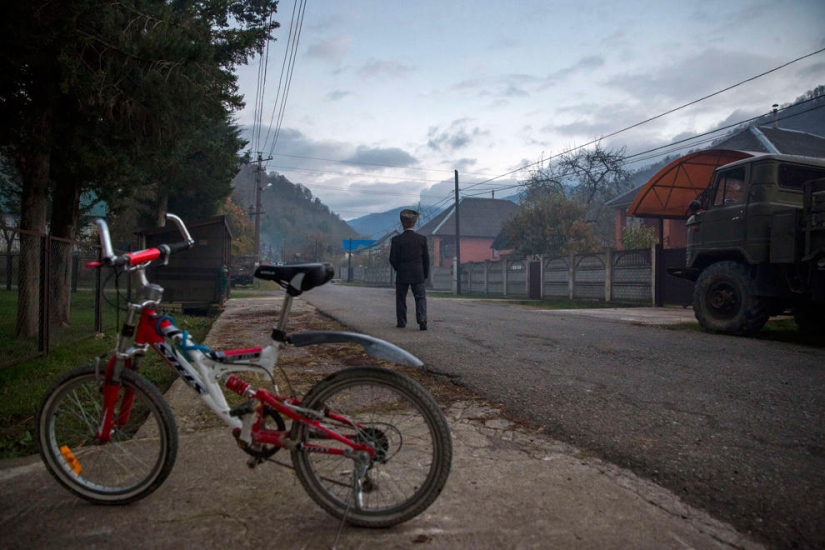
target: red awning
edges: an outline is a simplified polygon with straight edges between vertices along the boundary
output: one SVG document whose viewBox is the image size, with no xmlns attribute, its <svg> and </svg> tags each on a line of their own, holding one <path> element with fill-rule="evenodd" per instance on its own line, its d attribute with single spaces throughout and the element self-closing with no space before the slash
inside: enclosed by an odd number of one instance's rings
<svg viewBox="0 0 825 550">
<path fill-rule="evenodd" d="M 712 173 L 717 167 L 746 158 L 754 156 L 755 154 L 741 151 L 720 149 L 711 149 L 688 154 L 670 163 L 654 175 L 640 190 L 627 212 L 627 216 L 645 218 L 687 219 L 690 214 L 688 208 L 690 201 L 698 198 L 700 194 L 711 182 Z"/>
</svg>

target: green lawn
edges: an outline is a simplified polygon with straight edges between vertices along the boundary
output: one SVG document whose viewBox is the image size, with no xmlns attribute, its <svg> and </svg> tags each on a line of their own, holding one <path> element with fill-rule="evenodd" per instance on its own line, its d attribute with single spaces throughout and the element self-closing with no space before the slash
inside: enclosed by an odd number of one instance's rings
<svg viewBox="0 0 825 550">
<path fill-rule="evenodd" d="M 59 327 L 54 324 L 50 326 L 49 348 L 53 349 L 86 338 L 93 337 L 95 333 L 94 327 L 95 313 L 95 298 L 93 290 L 80 290 L 71 294 L 70 319 L 67 327 Z M 17 301 L 17 291 L 0 291 L 0 366 L 9 364 L 38 353 L 38 339 L 20 340 L 16 339 Z M 113 329 L 118 319 L 122 320 L 123 312 L 119 317 L 115 305 L 115 291 L 106 291 L 102 307 L 102 320 L 104 329 Z"/>
<path fill-rule="evenodd" d="M 92 362 L 96 356 L 103 355 L 115 347 L 115 330 L 109 330 L 103 334 L 55 349 L 46 357 L 37 357 L 0 370 L 0 458 L 24 456 L 36 453 L 36 444 L 33 439 L 35 414 L 43 395 L 60 376 L 78 366 Z M 177 375 L 153 353 L 146 357 L 141 366 L 141 373 L 164 391 L 171 385 Z M 215 317 L 173 315 L 178 326 L 189 331 L 198 342 L 203 340 L 214 322 Z"/>
</svg>

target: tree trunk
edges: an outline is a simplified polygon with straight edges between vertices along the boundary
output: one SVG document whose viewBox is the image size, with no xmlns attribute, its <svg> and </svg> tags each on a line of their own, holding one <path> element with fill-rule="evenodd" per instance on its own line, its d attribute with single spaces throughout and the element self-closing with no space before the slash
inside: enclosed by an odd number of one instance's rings
<svg viewBox="0 0 825 550">
<path fill-rule="evenodd" d="M 157 181 L 157 194 L 156 227 L 165 227 L 166 223 L 166 216 L 168 205 L 169 192 L 168 187 Z"/>
<path fill-rule="evenodd" d="M 62 241 L 52 241 L 50 266 L 51 282 L 49 286 L 50 296 L 49 302 L 52 326 L 63 327 L 69 326 L 72 268 L 73 245 Z M 50 236 L 74 241 L 76 228 L 79 215 L 79 202 L 81 191 L 80 181 L 72 177 L 56 181 L 53 197 L 53 205 L 51 218 L 50 231 Z"/>
<path fill-rule="evenodd" d="M 50 156 L 46 150 L 25 152 L 18 161 L 23 175 L 23 190 L 21 204 L 21 218 L 20 251 L 18 271 L 18 303 L 16 336 L 18 340 L 29 340 L 38 336 L 40 308 L 40 278 L 42 261 L 43 237 L 24 233 L 28 231 L 44 234 L 46 221 L 47 192 L 49 177 Z"/>
<path fill-rule="evenodd" d="M 12 286 L 13 256 L 12 251 L 14 238 L 16 234 L 7 229 L 3 229 L 2 231 L 6 254 L 5 285 L 7 291 L 11 291 Z"/>
</svg>

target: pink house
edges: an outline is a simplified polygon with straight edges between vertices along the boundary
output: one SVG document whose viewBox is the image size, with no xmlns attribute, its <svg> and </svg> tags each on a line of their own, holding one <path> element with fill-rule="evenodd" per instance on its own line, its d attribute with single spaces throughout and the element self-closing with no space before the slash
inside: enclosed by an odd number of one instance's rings
<svg viewBox="0 0 825 550">
<path fill-rule="evenodd" d="M 494 240 L 499 233 L 505 220 L 519 211 L 521 206 L 508 200 L 466 197 L 461 199 L 458 206 L 459 212 L 460 255 L 462 263 L 499 259 L 499 255 L 510 252 L 510 250 L 497 250 L 492 247 Z M 451 267 L 456 252 L 455 247 L 456 224 L 455 219 L 455 205 L 445 210 L 422 226 L 417 232 L 427 236 L 430 246 L 432 267 Z"/>
</svg>

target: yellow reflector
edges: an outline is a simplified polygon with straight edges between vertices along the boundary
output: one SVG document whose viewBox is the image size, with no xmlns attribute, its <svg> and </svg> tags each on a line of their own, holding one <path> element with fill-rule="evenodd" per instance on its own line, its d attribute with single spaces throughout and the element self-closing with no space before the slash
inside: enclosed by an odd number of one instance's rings
<svg viewBox="0 0 825 550">
<path fill-rule="evenodd" d="M 64 445 L 60 447 L 61 453 L 68 464 L 77 475 L 80 475 L 83 469 L 79 462 L 69 448 L 69 447 Z"/>
</svg>

